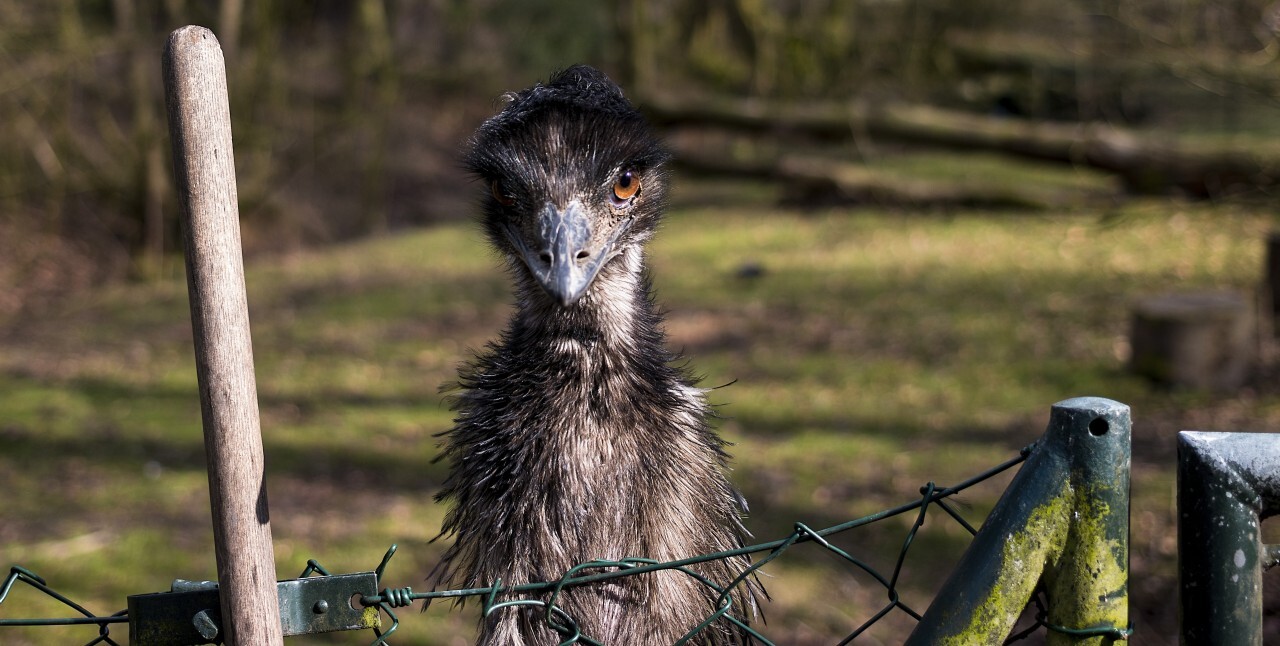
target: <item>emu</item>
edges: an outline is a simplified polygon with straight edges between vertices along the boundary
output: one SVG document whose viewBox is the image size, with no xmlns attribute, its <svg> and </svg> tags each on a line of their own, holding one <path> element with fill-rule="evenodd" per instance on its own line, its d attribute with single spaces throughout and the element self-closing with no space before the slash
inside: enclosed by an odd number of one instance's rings
<svg viewBox="0 0 1280 646">
<path fill-rule="evenodd" d="M 668 188 L 668 155 L 641 115 L 607 76 L 588 66 L 574 66 L 553 75 L 548 82 L 505 96 L 506 106 L 480 126 L 467 145 L 465 165 L 484 185 L 481 222 L 490 244 L 503 257 L 514 284 L 515 311 L 502 336 L 461 371 L 452 396 L 456 425 L 443 435 L 441 456 L 451 468 L 438 499 L 452 504 L 439 535 L 455 538 L 432 577 L 439 583 L 466 587 L 505 586 L 559 579 L 568 569 L 588 561 L 642 557 L 666 561 L 741 547 L 747 534 L 741 522 L 747 503 L 728 481 L 726 444 L 708 424 L 714 416 L 694 378 L 665 345 L 662 317 L 653 300 L 643 250 L 659 225 Z M 604 644 L 672 644 L 714 614 L 719 593 L 685 573 L 666 570 L 563 590 L 555 602 L 583 634 Z M 480 621 L 480 645 L 554 645 L 565 639 L 543 620 L 547 609 L 527 605 L 503 607 Z M 698 633 L 691 644 L 743 644 L 751 641 L 743 630 L 722 617 Z M 698 574 L 721 587 L 730 584 L 751 562 L 744 556 L 693 566 Z M 755 617 L 762 589 L 754 576 L 732 590 L 734 616 Z"/>
</svg>

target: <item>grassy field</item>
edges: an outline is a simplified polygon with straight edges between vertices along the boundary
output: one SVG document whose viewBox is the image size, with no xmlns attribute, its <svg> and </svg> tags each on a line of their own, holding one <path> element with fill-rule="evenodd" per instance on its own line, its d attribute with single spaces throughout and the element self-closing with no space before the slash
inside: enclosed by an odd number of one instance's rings
<svg viewBox="0 0 1280 646">
<path fill-rule="evenodd" d="M 1174 443 L 1177 430 L 1274 430 L 1280 427 L 1280 392 L 1268 383 L 1229 396 L 1159 391 L 1124 373 L 1130 304 L 1140 296 L 1173 290 L 1232 289 L 1251 294 L 1260 279 L 1263 243 L 1275 220 L 1262 208 L 1159 202 L 1134 202 L 1099 213 L 917 215 L 872 210 L 803 212 L 734 205 L 677 208 L 651 249 L 659 300 L 669 309 L 669 336 L 711 387 L 735 455 L 735 479 L 753 505 L 748 525 L 761 541 L 787 536 L 796 522 L 822 527 L 913 500 L 924 482 L 951 484 L 1005 460 L 1042 434 L 1051 403 L 1079 395 L 1106 396 L 1132 405 L 1134 420 L 1132 545 L 1134 622 L 1140 643 L 1172 643 L 1175 628 Z M 443 477 L 434 436 L 451 422 L 437 388 L 501 327 L 510 308 L 505 278 L 471 226 L 459 223 L 318 251 L 249 262 L 248 278 L 279 577 L 293 577 L 314 557 L 334 573 L 373 569 L 392 542 L 401 545 L 385 583 L 421 589 L 443 546 L 432 542 L 445 511 L 431 500 Z M 204 579 L 215 573 L 185 285 L 175 259 L 166 279 L 85 293 L 34 320 L 8 321 L 0 342 L 0 565 L 22 564 L 96 613 L 121 611 L 129 594 L 166 590 L 173 578 Z M 834 643 L 883 605 L 884 588 L 816 550 L 804 548 L 770 566 L 767 634 L 786 644 Z M 961 527 L 931 515 L 903 573 L 904 600 L 923 611 L 935 584 L 968 542 Z M 438 604 L 422 615 L 405 610 L 395 644 L 466 644 L 477 610 Z M 842 536 L 838 542 L 879 567 L 891 568 L 911 519 L 892 519 Z M 3 644 L 80 644 L 92 638 L 92 629 L 0 629 Z M 0 617 L 67 616 L 70 612 L 19 585 L 0 609 Z M 971 521 L 979 522 L 1009 479 L 1006 475 L 963 496 Z M 896 612 L 858 643 L 900 643 L 913 622 Z M 289 642 L 367 644 L 372 635 L 347 633 Z"/>
</svg>

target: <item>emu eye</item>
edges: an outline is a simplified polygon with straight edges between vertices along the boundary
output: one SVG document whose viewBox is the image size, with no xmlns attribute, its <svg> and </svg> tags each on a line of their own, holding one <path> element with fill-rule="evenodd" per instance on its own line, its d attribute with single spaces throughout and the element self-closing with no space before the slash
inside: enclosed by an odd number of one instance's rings
<svg viewBox="0 0 1280 646">
<path fill-rule="evenodd" d="M 510 206 L 515 203 L 515 199 L 509 195 L 503 190 L 503 186 L 499 180 L 493 180 L 491 183 L 491 192 L 495 200 L 500 204 L 504 206 Z"/>
<path fill-rule="evenodd" d="M 640 189 L 640 178 L 630 171 L 626 171 L 620 175 L 613 186 L 612 193 L 612 198 L 615 204 L 619 206 L 635 197 L 638 193 Z"/>
</svg>

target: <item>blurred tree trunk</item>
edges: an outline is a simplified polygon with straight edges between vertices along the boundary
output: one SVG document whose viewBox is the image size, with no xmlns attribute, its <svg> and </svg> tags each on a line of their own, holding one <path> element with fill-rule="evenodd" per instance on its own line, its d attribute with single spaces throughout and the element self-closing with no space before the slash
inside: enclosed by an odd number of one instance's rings
<svg viewBox="0 0 1280 646">
<path fill-rule="evenodd" d="M 775 94 L 779 86 L 779 75 L 783 70 L 781 64 L 781 51 L 786 43 L 786 23 L 771 4 L 763 0 L 736 0 L 724 3 L 729 12 L 730 25 L 738 25 L 749 34 L 752 44 L 748 51 L 751 57 L 752 81 L 753 92 L 758 95 L 767 96 Z"/>
<path fill-rule="evenodd" d="M 163 140 L 160 132 L 156 90 L 157 74 L 154 49 L 142 43 L 144 35 L 150 34 L 148 12 L 139 12 L 134 0 L 113 0 L 116 23 L 116 36 L 124 51 L 132 113 L 128 136 L 132 150 L 119 152 L 135 169 L 133 189 L 137 191 L 139 209 L 141 254 L 139 265 L 143 273 L 149 275 L 160 271 L 164 261 L 166 223 L 164 215 L 164 205 L 168 183 L 164 163 Z"/>
<path fill-rule="evenodd" d="M 615 18 L 619 44 L 620 60 L 617 68 L 620 72 L 618 82 L 625 88 L 633 88 L 638 90 L 649 87 L 653 81 L 654 55 L 654 28 L 648 12 L 649 3 L 644 0 L 617 0 Z"/>
<path fill-rule="evenodd" d="M 71 180 L 66 163 L 61 160 L 64 142 L 72 140 L 70 133 L 70 83 L 65 83 L 48 89 L 43 102 L 44 114 L 33 114 L 22 107 L 23 121 L 29 122 L 30 145 L 50 186 L 44 207 L 48 217 L 45 231 L 61 236 L 64 223 L 64 213 Z M 57 23 L 58 47 L 72 60 L 78 60 L 88 41 L 76 0 L 63 0 L 60 4 Z"/>
<path fill-rule="evenodd" d="M 928 71 L 937 48 L 938 38 L 933 5 L 938 4 L 937 0 L 916 0 L 903 4 L 903 23 L 900 33 L 910 34 L 906 47 L 907 51 L 903 64 L 905 86 L 912 94 L 918 97 L 923 95 L 929 76 Z"/>
<path fill-rule="evenodd" d="M 218 31 L 217 36 L 223 52 L 227 68 L 233 68 L 238 57 L 240 36 L 242 24 L 243 10 L 243 0 L 221 0 L 219 7 Z"/>
<path fill-rule="evenodd" d="M 283 31 L 288 7 L 275 2 L 257 2 L 244 7 L 248 10 L 241 18 L 237 68 L 228 70 L 229 97 L 236 148 L 236 173 L 242 219 L 264 222 L 278 216 L 278 228 L 271 233 L 276 236 L 277 248 L 291 246 L 307 223 L 298 222 L 294 209 L 275 210 L 274 198 L 291 175 L 305 173 L 305 169 L 294 164 L 286 173 L 279 168 L 288 151 L 289 135 L 296 135 L 300 113 L 286 67 L 290 54 Z"/>
<path fill-rule="evenodd" d="M 352 97 L 354 111 L 350 122 L 367 131 L 370 140 L 363 166 L 361 186 L 361 233 L 380 233 L 386 230 L 388 223 L 390 182 L 388 161 L 395 107 L 400 89 L 394 56 L 393 34 L 384 0 L 358 0 L 356 21 L 357 28 L 349 33 L 350 39 L 348 44 L 352 65 L 349 87 L 363 89 Z"/>
</svg>

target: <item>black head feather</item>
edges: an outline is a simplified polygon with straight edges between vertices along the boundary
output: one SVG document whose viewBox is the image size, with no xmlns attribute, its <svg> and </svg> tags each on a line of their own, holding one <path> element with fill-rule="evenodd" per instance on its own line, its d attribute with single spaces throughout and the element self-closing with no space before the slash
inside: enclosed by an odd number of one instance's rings
<svg viewBox="0 0 1280 646">
<path fill-rule="evenodd" d="M 555 74 L 549 81 L 510 95 L 505 108 L 481 125 L 469 143 L 465 163 L 491 193 L 485 199 L 482 218 L 492 244 L 530 272 L 528 276 L 547 290 L 547 295 L 569 306 L 588 289 L 596 274 L 620 254 L 635 252 L 646 241 L 661 217 L 668 185 L 664 165 L 670 157 L 641 114 L 607 76 L 592 67 L 577 65 Z M 575 290 L 554 288 L 552 274 L 584 263 L 592 265 L 574 281 Z M 620 200 L 615 187 L 638 181 L 637 194 Z M 550 234 L 568 230 L 573 241 L 552 240 Z"/>
<path fill-rule="evenodd" d="M 566 135 L 580 135 L 579 144 L 595 144 L 594 153 L 611 153 L 611 160 L 632 162 L 637 168 L 652 168 L 668 160 L 669 155 L 652 132 L 642 113 L 625 97 L 621 88 L 599 70 L 585 65 L 576 65 L 556 73 L 547 81 L 518 92 L 506 94 L 508 102 L 500 112 L 483 123 L 469 142 L 465 165 L 476 175 L 486 179 L 504 179 L 512 170 L 510 162 L 526 162 L 530 159 L 513 159 L 513 155 L 523 152 L 540 152 L 521 149 L 523 141 L 546 125 L 555 124 L 567 129 Z"/>
</svg>

